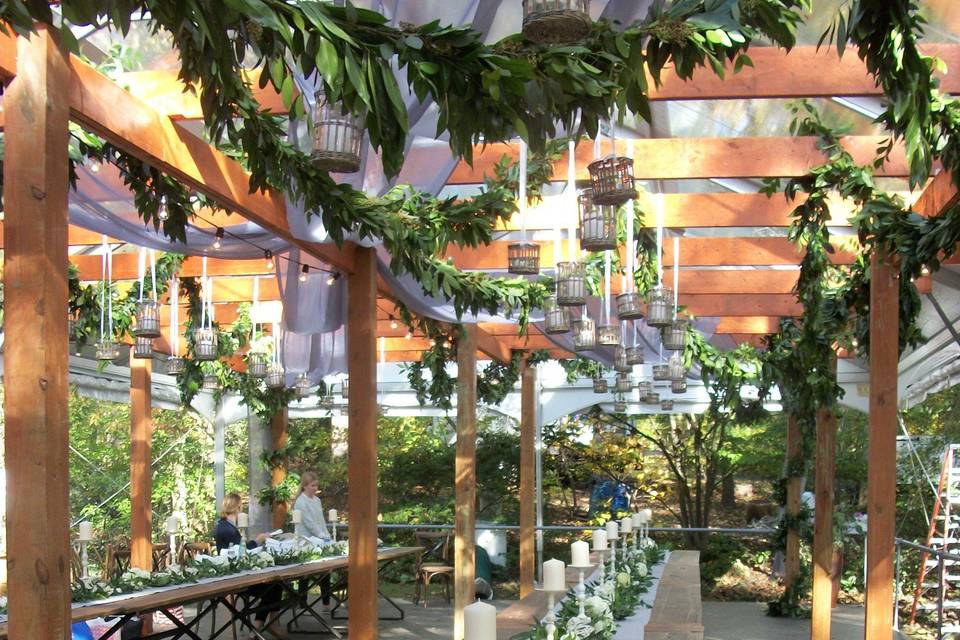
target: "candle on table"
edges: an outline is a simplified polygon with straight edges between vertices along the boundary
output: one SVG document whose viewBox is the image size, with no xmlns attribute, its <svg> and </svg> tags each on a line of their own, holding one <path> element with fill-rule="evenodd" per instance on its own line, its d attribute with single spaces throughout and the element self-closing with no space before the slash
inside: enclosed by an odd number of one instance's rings
<svg viewBox="0 0 960 640">
<path fill-rule="evenodd" d="M 328 512 L 328 521 L 332 523 L 338 523 L 338 511 L 335 509 L 330 509 Z"/>
<path fill-rule="evenodd" d="M 616 521 L 611 520 L 606 523 L 606 534 L 608 541 L 618 540 L 619 536 L 619 527 Z"/>
<path fill-rule="evenodd" d="M 291 518 L 293 524 L 302 524 L 302 514 L 301 510 L 295 509 L 291 511 Z"/>
<path fill-rule="evenodd" d="M 249 519 L 248 514 L 244 512 L 240 512 L 237 516 L 237 527 L 241 529 L 247 528 L 249 524 Z"/>
<path fill-rule="evenodd" d="M 606 551 L 608 548 L 608 543 L 606 531 L 602 529 L 595 529 L 592 534 L 593 550 L 596 551 Z"/>
<path fill-rule="evenodd" d="M 78 540 L 82 542 L 90 542 L 93 538 L 93 526 L 91 522 L 87 521 L 81 521 L 78 526 Z"/>
<path fill-rule="evenodd" d="M 543 562 L 543 589 L 547 591 L 566 591 L 566 586 L 565 565 L 562 560 L 554 559 Z"/>
<path fill-rule="evenodd" d="M 644 520 L 644 525 L 650 522 L 652 518 L 652 509 L 646 508 L 640 511 L 643 516 Z"/>
<path fill-rule="evenodd" d="M 577 541 L 571 544 L 571 566 L 576 567 L 583 567 L 590 566 L 589 549 L 588 543 L 584 541 Z"/>
<path fill-rule="evenodd" d="M 620 529 L 622 533 L 627 534 L 631 533 L 633 529 L 632 524 L 632 518 L 628 516 L 621 519 Z"/>
<path fill-rule="evenodd" d="M 165 526 L 166 532 L 172 535 L 177 533 L 179 528 L 179 520 L 177 516 L 173 515 L 166 519 Z"/>
<path fill-rule="evenodd" d="M 640 527 L 643 523 L 641 512 L 637 512 L 632 514 L 631 518 L 633 527 Z"/>
<path fill-rule="evenodd" d="M 496 608 L 491 605 L 478 601 L 464 607 L 464 640 L 496 640 Z"/>
</svg>

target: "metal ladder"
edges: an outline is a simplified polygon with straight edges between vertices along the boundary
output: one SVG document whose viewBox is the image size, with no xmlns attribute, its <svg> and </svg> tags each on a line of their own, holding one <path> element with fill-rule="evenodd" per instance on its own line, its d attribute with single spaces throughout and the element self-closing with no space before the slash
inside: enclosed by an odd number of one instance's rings
<svg viewBox="0 0 960 640">
<path fill-rule="evenodd" d="M 928 552 L 922 552 L 918 578 L 909 620 L 913 624 L 919 612 L 937 612 L 941 624 L 938 637 L 950 636 L 960 637 L 960 624 L 954 615 L 950 621 L 943 620 L 943 611 L 960 611 L 960 563 L 946 559 L 932 558 Z M 934 505 L 925 546 L 951 554 L 960 554 L 960 444 L 951 444 L 944 451 L 937 499 Z"/>
</svg>

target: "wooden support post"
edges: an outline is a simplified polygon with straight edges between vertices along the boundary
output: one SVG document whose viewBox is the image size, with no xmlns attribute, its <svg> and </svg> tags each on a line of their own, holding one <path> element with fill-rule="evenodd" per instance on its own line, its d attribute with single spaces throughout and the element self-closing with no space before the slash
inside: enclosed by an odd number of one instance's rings
<svg viewBox="0 0 960 640">
<path fill-rule="evenodd" d="M 153 432 L 151 392 L 151 378 L 152 360 L 130 358 L 131 459 L 130 463 L 131 485 L 130 489 L 131 511 L 131 566 L 149 571 L 153 570 L 152 537 L 152 436 Z"/>
<path fill-rule="evenodd" d="M 461 640 L 464 636 L 464 607 L 475 601 L 475 530 L 476 508 L 476 357 L 477 344 L 476 339 L 477 328 L 475 324 L 464 325 L 463 334 L 457 344 L 458 383 L 457 392 L 457 428 L 455 470 L 455 487 L 456 505 L 454 558 L 455 575 L 454 580 L 455 611 L 454 618 L 454 640 Z"/>
<path fill-rule="evenodd" d="M 873 640 L 892 637 L 893 615 L 893 568 L 896 489 L 896 455 L 899 342 L 899 286 L 897 269 L 889 257 L 874 253 L 871 258 L 870 301 L 870 342 L 869 349 L 870 373 L 868 467 L 867 474 L 868 508 L 866 601 L 864 637 Z"/>
<path fill-rule="evenodd" d="M 801 488 L 802 477 L 791 475 L 791 464 L 799 453 L 801 445 L 801 432 L 799 424 L 791 415 L 788 419 L 788 428 L 786 448 L 787 459 L 786 464 L 786 515 L 796 517 L 800 510 Z M 790 529 L 787 534 L 785 554 L 785 585 L 788 589 L 798 573 L 800 564 L 800 539 L 795 530 Z"/>
<path fill-rule="evenodd" d="M 68 218 L 67 214 L 68 74 L 65 57 L 50 33 L 42 27 L 28 38 L 17 38 L 17 76 L 6 90 L 3 103 L 6 118 L 4 166 L 5 229 L 4 280 L 6 301 L 5 334 L 5 460 L 7 484 L 8 612 L 8 637 L 20 639 L 65 639 L 70 637 L 70 564 L 68 481 L 68 423 L 67 264 Z"/>
<path fill-rule="evenodd" d="M 833 532 L 834 488 L 837 426 L 833 407 L 822 406 L 818 409 L 816 421 L 815 495 L 815 509 L 813 555 L 813 576 L 811 640 L 831 640 L 831 607 L 833 579 Z M 835 377 L 836 369 L 836 360 L 832 366 Z"/>
<path fill-rule="evenodd" d="M 348 314 L 350 318 L 347 334 L 347 356 L 350 390 L 348 402 L 349 423 L 348 434 L 348 530 L 350 549 L 348 569 L 349 637 L 374 640 L 378 637 L 377 488 L 377 426 L 378 414 L 377 399 L 376 300 L 376 255 L 373 248 L 361 248 L 357 251 L 355 272 L 348 278 Z"/>
<path fill-rule="evenodd" d="M 534 591 L 535 567 L 535 434 L 536 406 L 535 388 L 536 368 L 529 366 L 525 359 L 521 376 L 521 403 L 519 489 L 519 522 L 520 528 L 519 537 L 520 598 L 524 598 Z"/>
<path fill-rule="evenodd" d="M 288 410 L 285 408 L 271 418 L 271 451 L 278 451 L 286 446 L 288 438 Z M 288 506 L 285 502 L 273 504 L 272 517 L 272 525 L 274 529 L 282 528 L 286 521 Z M 287 474 L 286 462 L 282 466 L 271 468 L 271 486 L 275 488 L 285 481 Z"/>
</svg>

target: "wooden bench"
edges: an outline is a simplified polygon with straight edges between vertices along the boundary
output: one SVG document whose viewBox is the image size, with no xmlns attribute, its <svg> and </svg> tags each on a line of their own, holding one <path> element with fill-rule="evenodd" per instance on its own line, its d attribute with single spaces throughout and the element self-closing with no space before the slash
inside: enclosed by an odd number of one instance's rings
<svg viewBox="0 0 960 640">
<path fill-rule="evenodd" d="M 699 551 L 673 551 L 668 560 L 658 586 L 650 618 L 645 627 L 644 640 L 704 640 L 704 628 L 702 622 L 702 609 L 699 566 Z"/>
</svg>

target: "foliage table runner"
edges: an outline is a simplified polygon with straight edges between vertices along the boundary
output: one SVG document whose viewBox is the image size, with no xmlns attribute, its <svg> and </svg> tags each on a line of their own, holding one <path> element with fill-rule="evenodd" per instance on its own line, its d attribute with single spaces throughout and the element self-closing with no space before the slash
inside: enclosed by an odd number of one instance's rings
<svg viewBox="0 0 960 640">
<path fill-rule="evenodd" d="M 619 623 L 614 640 L 644 640 L 645 627 L 652 614 L 652 605 L 656 602 L 658 590 L 660 585 L 662 576 L 670 562 L 672 553 L 668 551 L 663 561 L 651 567 L 650 573 L 654 580 L 650 588 L 644 596 L 643 601 L 646 606 L 639 607 L 635 614 Z"/>
</svg>

